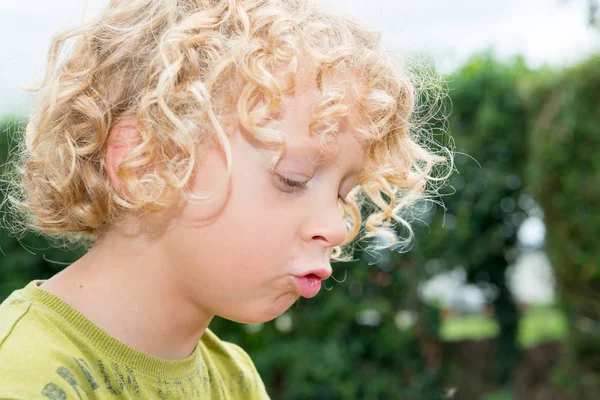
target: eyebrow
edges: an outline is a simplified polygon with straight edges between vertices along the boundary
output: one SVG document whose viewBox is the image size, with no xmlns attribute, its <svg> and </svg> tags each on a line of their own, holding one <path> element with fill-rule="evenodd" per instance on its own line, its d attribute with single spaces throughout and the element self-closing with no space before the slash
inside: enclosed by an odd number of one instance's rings
<svg viewBox="0 0 600 400">
<path fill-rule="evenodd" d="M 324 158 L 326 159 L 335 154 L 332 151 L 321 147 L 317 145 L 290 145 L 286 147 L 286 154 L 293 155 L 293 156 L 300 155 L 307 155 L 312 163 L 316 163 L 317 165 L 321 164 L 326 161 L 315 162 L 319 159 L 320 161 Z"/>
<path fill-rule="evenodd" d="M 299 155 L 307 154 L 309 159 L 313 164 L 318 165 L 327 164 L 327 159 L 331 156 L 335 154 L 333 151 L 323 148 L 318 145 L 304 144 L 299 145 L 291 145 L 287 146 L 286 151 L 290 156 L 295 157 Z M 352 165 L 349 171 L 355 173 L 361 172 L 363 165 L 358 166 Z M 325 159 L 322 158 L 324 154 Z M 315 161 L 319 160 L 319 162 Z"/>
<path fill-rule="evenodd" d="M 292 144 L 285 147 L 288 149 L 296 151 L 301 151 L 316 152 L 320 152 L 323 150 L 327 150 L 317 145 L 311 144 Z"/>
</svg>

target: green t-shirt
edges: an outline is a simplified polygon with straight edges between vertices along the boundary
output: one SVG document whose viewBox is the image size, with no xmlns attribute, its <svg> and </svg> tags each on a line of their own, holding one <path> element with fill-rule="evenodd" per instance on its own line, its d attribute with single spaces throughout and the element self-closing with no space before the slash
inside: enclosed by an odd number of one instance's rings
<svg viewBox="0 0 600 400">
<path fill-rule="evenodd" d="M 180 360 L 169 360 L 155 357 L 136 350 L 106 333 L 67 303 L 39 286 L 44 280 L 34 280 L 23 288 L 15 291 L 0 305 L 0 399 L 52 400 L 107 399 L 231 399 L 260 400 L 269 399 L 262 381 L 250 357 L 237 345 L 221 340 L 208 328 L 190 356 Z"/>
</svg>

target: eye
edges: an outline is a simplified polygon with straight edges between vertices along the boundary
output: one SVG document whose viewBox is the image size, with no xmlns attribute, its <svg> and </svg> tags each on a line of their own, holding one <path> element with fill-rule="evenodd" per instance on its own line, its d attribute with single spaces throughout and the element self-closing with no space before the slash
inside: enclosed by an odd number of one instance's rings
<svg viewBox="0 0 600 400">
<path fill-rule="evenodd" d="M 308 182 L 308 181 L 303 182 L 301 181 L 296 181 L 288 179 L 280 175 L 276 175 L 279 180 L 289 188 L 292 189 L 289 191 L 293 192 L 301 190 L 305 188 Z"/>
<path fill-rule="evenodd" d="M 307 184 L 308 184 L 308 181 L 296 181 L 288 179 L 278 174 L 277 173 L 277 178 L 290 189 L 292 189 L 288 192 L 294 192 L 299 191 L 305 189 Z M 338 194 L 338 200 L 342 202 L 343 204 L 347 204 L 346 198 Z"/>
</svg>

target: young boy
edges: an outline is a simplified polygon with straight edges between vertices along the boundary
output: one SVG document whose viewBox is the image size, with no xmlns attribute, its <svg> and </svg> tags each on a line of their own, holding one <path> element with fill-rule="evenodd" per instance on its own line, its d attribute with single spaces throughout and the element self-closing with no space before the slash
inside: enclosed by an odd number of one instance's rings
<svg viewBox="0 0 600 400">
<path fill-rule="evenodd" d="M 386 236 L 393 220 L 405 224 L 399 213 L 422 196 L 434 165 L 447 160 L 420 146 L 413 117 L 414 91 L 409 79 L 401 76 L 380 50 L 379 36 L 359 23 L 305 0 L 113 0 L 97 18 L 56 38 L 52 45 L 42 98 L 27 127 L 18 162 L 19 172 L 10 200 L 29 228 L 51 236 L 94 242 L 86 255 L 47 281 L 36 280 L 11 295 L 0 306 L 0 399 L 25 399 L 269 399 L 267 392 L 250 358 L 240 347 L 220 340 L 208 327 L 214 315 L 244 323 L 261 323 L 278 317 L 300 297 L 313 297 L 332 272 L 330 262 L 351 259 L 349 245 L 359 234 L 363 201 L 372 203 L 365 225 L 365 237 Z M 70 55 L 57 67 L 59 51 L 68 38 L 76 39 Z"/>
</svg>

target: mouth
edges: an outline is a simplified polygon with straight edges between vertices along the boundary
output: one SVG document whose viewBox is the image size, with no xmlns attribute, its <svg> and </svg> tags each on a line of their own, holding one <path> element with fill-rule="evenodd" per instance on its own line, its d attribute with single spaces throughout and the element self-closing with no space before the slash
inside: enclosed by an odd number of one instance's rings
<svg viewBox="0 0 600 400">
<path fill-rule="evenodd" d="M 312 273 L 302 276 L 293 276 L 296 285 L 299 293 L 306 298 L 311 298 L 317 295 L 320 290 L 322 278 L 314 273 Z"/>
</svg>

